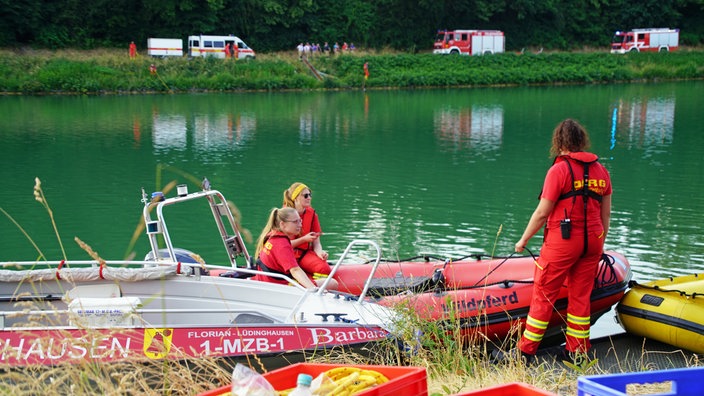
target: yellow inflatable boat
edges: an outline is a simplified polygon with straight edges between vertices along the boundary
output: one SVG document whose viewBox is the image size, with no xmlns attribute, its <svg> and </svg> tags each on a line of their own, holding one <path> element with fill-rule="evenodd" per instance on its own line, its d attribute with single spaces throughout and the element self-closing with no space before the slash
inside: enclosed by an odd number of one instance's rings
<svg viewBox="0 0 704 396">
<path fill-rule="evenodd" d="M 704 274 L 693 274 L 657 280 L 641 284 L 634 281 L 629 282 L 631 289 L 627 292 L 616 307 L 618 321 L 627 332 L 662 342 L 697 353 L 704 353 Z"/>
</svg>

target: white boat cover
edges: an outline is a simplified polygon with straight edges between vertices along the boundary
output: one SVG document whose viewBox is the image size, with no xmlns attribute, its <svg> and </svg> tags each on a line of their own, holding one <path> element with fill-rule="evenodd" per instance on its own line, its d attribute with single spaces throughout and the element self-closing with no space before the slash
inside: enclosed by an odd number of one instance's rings
<svg viewBox="0 0 704 396">
<path fill-rule="evenodd" d="M 165 278 L 176 274 L 177 268 L 174 266 L 164 266 L 162 267 L 130 268 L 117 268 L 103 267 L 101 272 L 101 267 L 80 268 L 45 269 L 27 270 L 0 270 L 0 282 L 21 282 L 44 281 L 61 279 L 75 282 L 100 280 L 137 281 Z"/>
</svg>

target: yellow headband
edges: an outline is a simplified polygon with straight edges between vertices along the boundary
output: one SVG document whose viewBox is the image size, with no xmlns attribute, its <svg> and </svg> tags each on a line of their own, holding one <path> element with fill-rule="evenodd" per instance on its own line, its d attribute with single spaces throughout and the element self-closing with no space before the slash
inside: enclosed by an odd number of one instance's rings
<svg viewBox="0 0 704 396">
<path fill-rule="evenodd" d="M 305 184 L 301 183 L 300 185 L 296 187 L 291 196 L 291 199 L 295 201 L 295 200 L 302 190 L 308 188 Z"/>
</svg>

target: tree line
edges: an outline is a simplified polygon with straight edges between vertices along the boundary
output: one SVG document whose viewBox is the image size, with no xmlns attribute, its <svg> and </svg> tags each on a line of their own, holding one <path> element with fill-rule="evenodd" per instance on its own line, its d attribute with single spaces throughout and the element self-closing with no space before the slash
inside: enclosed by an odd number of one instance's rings
<svg viewBox="0 0 704 396">
<path fill-rule="evenodd" d="M 497 29 L 505 32 L 507 50 L 519 50 L 526 47 L 567 50 L 585 47 L 607 47 L 614 31 L 648 27 L 668 27 L 681 29 L 680 43 L 686 45 L 701 45 L 704 41 L 704 0 L 547 0 L 394 0 L 88 0 L 0 0 L 0 47 L 74 48 L 125 47 L 133 40 L 142 49 L 149 37 L 182 38 L 195 34 L 236 34 L 259 52 L 292 50 L 300 42 L 354 42 L 357 47 L 380 49 L 387 48 L 412 52 L 429 50 L 438 29 Z"/>
</svg>

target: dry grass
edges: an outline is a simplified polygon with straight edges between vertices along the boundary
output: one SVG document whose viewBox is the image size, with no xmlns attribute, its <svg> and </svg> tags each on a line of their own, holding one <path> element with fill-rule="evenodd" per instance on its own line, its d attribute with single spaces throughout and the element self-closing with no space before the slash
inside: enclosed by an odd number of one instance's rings
<svg viewBox="0 0 704 396">
<path fill-rule="evenodd" d="M 137 394 L 142 395 L 193 395 L 224 386 L 229 385 L 234 363 L 220 358 L 202 358 L 200 359 L 123 362 L 105 364 L 85 363 L 52 367 L 39 366 L 20 368 L 9 368 L 0 373 L 0 393 L 16 395 L 57 395 L 61 394 L 86 395 L 98 394 L 111 395 Z M 526 383 L 547 391 L 562 395 L 576 394 L 578 377 L 582 375 L 605 374 L 598 364 L 583 372 L 569 369 L 561 362 L 546 361 L 529 366 L 518 361 L 497 365 L 490 362 L 477 348 L 461 351 L 452 351 L 454 361 L 466 365 L 449 368 L 437 362 L 425 361 L 413 357 L 404 364 L 428 367 L 428 389 L 430 395 L 450 395 L 513 382 Z M 378 351 L 372 351 L 372 357 L 346 352 L 331 353 L 311 360 L 313 362 L 357 365 L 364 364 L 401 364 L 389 360 L 388 350 L 375 356 Z M 648 391 L 666 389 L 667 382 L 647 386 Z M 252 360 L 253 369 L 261 373 L 266 372 L 256 361 Z M 640 386 L 638 390 L 643 392 L 644 386 Z"/>
<path fill-rule="evenodd" d="M 99 394 L 108 395 L 191 395 L 204 392 L 230 383 L 233 365 L 221 359 L 202 358 L 202 359 L 137 362 L 124 362 L 105 364 L 86 363 L 53 367 L 37 366 L 18 368 L 6 368 L 0 375 L 0 393 L 16 395 L 89 395 Z"/>
</svg>

